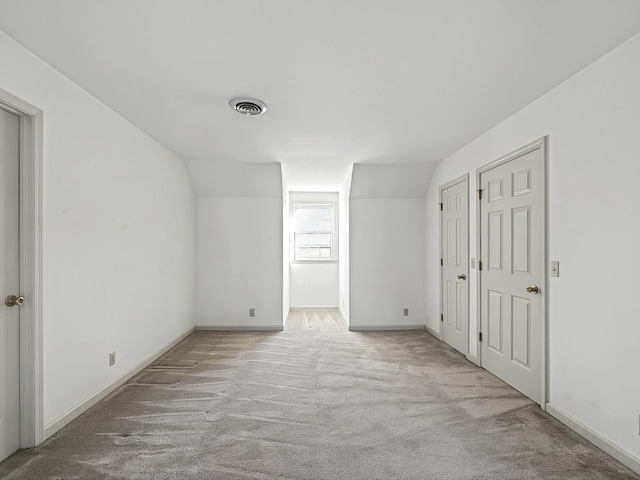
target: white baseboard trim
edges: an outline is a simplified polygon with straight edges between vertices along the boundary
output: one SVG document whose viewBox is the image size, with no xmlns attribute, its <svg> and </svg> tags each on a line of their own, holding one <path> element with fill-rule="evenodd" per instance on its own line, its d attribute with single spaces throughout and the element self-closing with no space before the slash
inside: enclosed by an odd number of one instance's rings
<svg viewBox="0 0 640 480">
<path fill-rule="evenodd" d="M 466 356 L 467 360 L 468 360 L 478 366 L 480 366 L 479 363 L 479 357 L 476 355 L 468 353 Z"/>
<path fill-rule="evenodd" d="M 631 453 L 607 439 L 569 415 L 551 404 L 547 403 L 546 410 L 549 414 L 570 428 L 590 442 L 635 472 L 640 474 L 640 458 Z"/>
<path fill-rule="evenodd" d="M 345 312 L 342 307 L 339 307 L 339 310 L 341 314 L 347 325 L 348 327 L 350 323 L 350 319 L 347 310 L 347 314 L 345 314 Z"/>
<path fill-rule="evenodd" d="M 284 325 L 270 326 L 238 326 L 234 325 L 232 326 L 196 326 L 194 330 L 199 331 L 236 332 L 249 332 L 272 331 L 284 331 Z"/>
<path fill-rule="evenodd" d="M 425 324 L 424 329 L 425 327 L 425 331 L 426 331 L 437 339 L 439 340 L 443 340 L 441 338 L 440 332 L 433 329 Z"/>
<path fill-rule="evenodd" d="M 292 307 L 291 306 L 290 311 L 296 312 L 307 311 L 312 311 L 333 310 L 339 310 L 339 306 L 323 306 L 321 307 Z"/>
<path fill-rule="evenodd" d="M 48 438 L 75 419 L 108 395 L 124 384 L 134 376 L 163 355 L 191 334 L 195 328 L 190 328 L 160 349 L 145 358 L 104 387 L 44 427 L 43 437 L 43 441 Z"/>
<path fill-rule="evenodd" d="M 350 331 L 391 331 L 414 330 L 424 330 L 424 324 L 409 324 L 407 325 L 350 325 L 349 328 Z"/>
</svg>

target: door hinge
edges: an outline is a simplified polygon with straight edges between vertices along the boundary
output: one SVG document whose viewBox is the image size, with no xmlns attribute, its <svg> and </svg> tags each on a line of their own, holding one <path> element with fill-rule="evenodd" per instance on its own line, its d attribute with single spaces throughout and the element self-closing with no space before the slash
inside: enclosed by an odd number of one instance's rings
<svg viewBox="0 0 640 480">
<path fill-rule="evenodd" d="M 481 189 L 479 189 L 478 192 L 478 199 L 482 200 L 480 199 L 482 199 L 482 194 L 483 190 Z"/>
<path fill-rule="evenodd" d="M 482 332 L 479 332 L 479 342 L 482 342 L 483 340 L 483 336 Z"/>
<path fill-rule="evenodd" d="M 444 265 L 443 260 L 443 258 L 441 258 L 440 261 L 440 266 L 443 266 Z"/>
<path fill-rule="evenodd" d="M 438 203 L 439 207 L 439 210 L 442 211 L 443 211 L 443 203 Z"/>
<path fill-rule="evenodd" d="M 484 268 L 483 267 L 482 261 L 479 261 L 478 264 L 478 268 L 480 271 Z"/>
<path fill-rule="evenodd" d="M 440 320 L 442 323 L 444 320 L 444 315 L 442 312 Z"/>
</svg>

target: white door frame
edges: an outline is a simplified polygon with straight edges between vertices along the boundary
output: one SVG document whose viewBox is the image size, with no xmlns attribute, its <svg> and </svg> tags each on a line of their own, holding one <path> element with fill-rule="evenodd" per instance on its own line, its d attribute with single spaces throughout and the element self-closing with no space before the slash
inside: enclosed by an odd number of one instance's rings
<svg viewBox="0 0 640 480">
<path fill-rule="evenodd" d="M 7 92 L 0 88 L 0 108 L 18 116 L 20 121 L 20 294 L 26 298 L 25 304 L 20 307 L 20 449 L 33 447 L 43 442 L 43 392 L 42 317 L 42 157 L 43 111 Z"/>
<path fill-rule="evenodd" d="M 443 244 L 442 240 L 443 236 L 443 191 L 453 186 L 465 181 L 467 182 L 467 251 L 469 255 L 470 238 L 469 225 L 469 204 L 470 198 L 468 190 L 469 188 L 469 173 L 466 173 L 444 184 L 439 187 L 439 202 L 440 207 L 439 224 L 439 258 L 442 260 L 439 268 L 439 302 L 440 320 L 437 338 L 443 341 L 443 323 L 442 319 L 443 311 L 443 268 L 442 264 L 443 254 Z M 469 326 L 470 320 L 469 297 L 470 293 L 469 282 L 466 282 L 467 290 L 467 357 L 469 352 Z M 467 263 L 465 274 L 469 277 L 469 266 Z"/>
<path fill-rule="evenodd" d="M 545 295 L 545 299 L 541 307 L 542 320 L 541 325 L 542 333 L 542 353 L 541 384 L 542 400 L 541 409 L 546 410 L 549 399 L 548 376 L 548 369 L 549 365 L 548 358 L 548 304 L 549 300 L 548 281 L 548 238 L 547 234 L 548 226 L 548 200 L 547 177 L 548 153 L 548 135 L 537 140 L 477 169 L 476 182 L 479 193 L 481 186 L 481 174 L 500 166 L 535 150 L 540 149 L 541 155 L 541 187 L 542 211 L 543 219 L 541 232 L 542 264 L 542 270 L 541 288 Z M 477 332 L 482 333 L 481 272 L 478 267 L 476 271 L 477 279 Z M 482 261 L 481 254 L 481 202 L 476 200 L 476 240 L 478 261 Z M 482 366 L 482 344 L 477 336 L 478 365 Z"/>
</svg>

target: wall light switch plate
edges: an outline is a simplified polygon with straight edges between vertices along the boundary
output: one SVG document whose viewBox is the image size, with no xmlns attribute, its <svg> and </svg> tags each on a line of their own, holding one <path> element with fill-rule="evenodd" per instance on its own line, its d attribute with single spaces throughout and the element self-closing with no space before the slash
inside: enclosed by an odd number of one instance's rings
<svg viewBox="0 0 640 480">
<path fill-rule="evenodd" d="M 471 258 L 470 261 L 470 267 L 473 269 L 477 268 L 476 267 L 476 260 L 475 258 Z"/>
<path fill-rule="evenodd" d="M 551 261 L 551 277 L 559 277 L 559 261 Z"/>
</svg>

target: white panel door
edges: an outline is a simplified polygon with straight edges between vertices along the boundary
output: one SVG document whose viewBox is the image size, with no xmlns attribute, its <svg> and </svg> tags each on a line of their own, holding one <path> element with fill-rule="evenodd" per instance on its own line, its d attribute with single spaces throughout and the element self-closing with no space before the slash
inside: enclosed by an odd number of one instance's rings
<svg viewBox="0 0 640 480">
<path fill-rule="evenodd" d="M 0 109 L 0 461 L 19 449 L 19 306 L 8 307 L 5 303 L 5 298 L 9 295 L 19 295 L 19 210 L 18 206 L 19 194 L 19 118 Z"/>
<path fill-rule="evenodd" d="M 442 214 L 441 223 L 442 271 L 442 340 L 466 355 L 468 351 L 468 264 L 468 180 L 464 179 L 458 183 L 441 189 Z"/>
<path fill-rule="evenodd" d="M 480 181 L 483 196 L 480 201 L 481 271 L 481 298 L 482 366 L 539 404 L 543 401 L 543 309 L 545 293 L 541 288 L 543 280 L 543 247 L 544 217 L 542 191 L 542 148 L 537 148 L 481 174 Z"/>
</svg>

